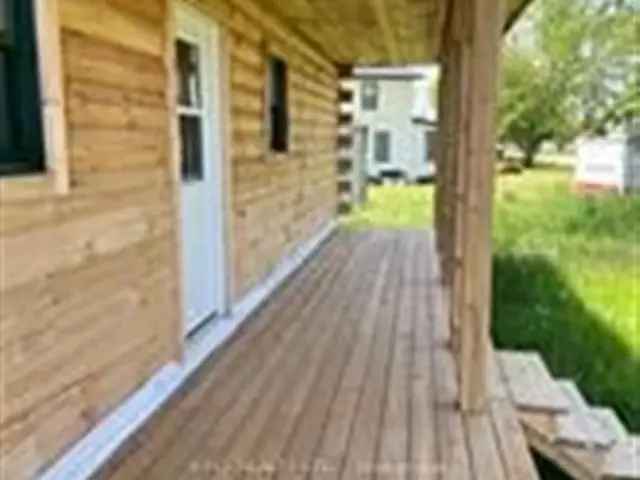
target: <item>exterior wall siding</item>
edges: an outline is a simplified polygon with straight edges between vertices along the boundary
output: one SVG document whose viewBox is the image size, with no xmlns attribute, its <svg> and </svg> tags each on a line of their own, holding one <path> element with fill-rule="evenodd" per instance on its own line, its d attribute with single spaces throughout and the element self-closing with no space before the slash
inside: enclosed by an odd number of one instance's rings
<svg viewBox="0 0 640 480">
<path fill-rule="evenodd" d="M 4 478 L 29 478 L 44 468 L 164 365 L 177 357 L 176 322 L 180 323 L 177 205 L 169 135 L 170 120 L 166 97 L 168 78 L 164 56 L 168 37 L 166 0 L 127 1 L 60 0 L 71 192 L 62 196 L 39 191 L 9 196 L 0 191 L 0 375 L 2 391 L 0 442 Z M 220 22 L 228 36 L 231 59 L 231 216 L 234 292 L 236 300 L 260 282 L 285 255 L 322 228 L 336 213 L 337 72 L 322 56 L 248 1 L 202 2 L 202 8 Z M 290 80 L 291 149 L 288 154 L 272 155 L 267 152 L 264 131 L 265 48 L 280 54 L 289 64 Z"/>
<path fill-rule="evenodd" d="M 269 273 L 282 257 L 323 227 L 335 215 L 337 200 L 337 157 L 338 75 L 334 67 L 300 48 L 288 39 L 296 37 L 290 32 L 277 29 L 259 10 L 234 8 L 234 4 L 229 2 L 230 22 L 232 125 L 232 184 L 235 261 L 235 298 L 239 298 Z M 265 130 L 265 97 L 266 59 L 269 54 L 279 55 L 287 62 L 289 73 L 290 148 L 287 154 L 273 154 L 267 151 L 267 140 Z"/>
</svg>

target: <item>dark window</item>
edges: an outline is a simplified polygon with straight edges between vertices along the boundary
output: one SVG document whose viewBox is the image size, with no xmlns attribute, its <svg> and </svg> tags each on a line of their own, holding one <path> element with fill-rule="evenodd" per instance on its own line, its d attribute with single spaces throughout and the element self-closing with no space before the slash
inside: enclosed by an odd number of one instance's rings
<svg viewBox="0 0 640 480">
<path fill-rule="evenodd" d="M 10 6 L 8 1 L 2 0 L 0 3 L 0 43 L 2 44 L 9 43 L 12 32 L 11 24 L 10 19 Z"/>
<path fill-rule="evenodd" d="M 389 163 L 390 159 L 390 150 L 391 136 L 389 132 L 385 131 L 380 131 L 375 133 L 375 159 L 377 163 Z"/>
<path fill-rule="evenodd" d="M 366 111 L 370 111 L 377 110 L 378 106 L 379 94 L 379 83 L 375 80 L 365 80 L 362 82 L 361 99 L 361 104 L 362 110 Z"/>
<path fill-rule="evenodd" d="M 182 177 L 184 181 L 195 181 L 204 179 L 203 160 L 202 137 L 201 118 L 194 116 L 180 115 L 180 123 L 182 166 Z"/>
<path fill-rule="evenodd" d="M 180 106 L 187 107 L 197 108 L 202 106 L 200 79 L 200 53 L 198 47 L 195 45 L 183 40 L 178 40 L 176 44 L 176 51 L 178 78 L 178 102 Z"/>
<path fill-rule="evenodd" d="M 270 139 L 270 147 L 273 151 L 284 152 L 288 151 L 289 137 L 289 123 L 287 89 L 287 66 L 284 61 L 276 57 L 272 57 L 269 62 L 269 75 L 267 88 L 268 106 L 269 107 L 268 116 Z"/>
<path fill-rule="evenodd" d="M 33 0 L 0 0 L 0 175 L 35 172 L 44 169 L 44 152 L 39 83 L 38 62 Z"/>
<path fill-rule="evenodd" d="M 435 163 L 436 159 L 436 155 L 438 154 L 439 145 L 438 131 L 429 131 L 426 133 L 427 137 L 427 152 L 428 150 L 427 158 L 427 162 L 431 162 Z"/>
<path fill-rule="evenodd" d="M 181 170 L 183 182 L 192 182 L 204 179 L 203 136 L 203 121 L 205 113 L 203 108 L 200 51 L 198 46 L 183 40 L 178 40 L 176 44 L 176 53 L 178 96 L 178 112 L 181 147 Z"/>
<path fill-rule="evenodd" d="M 369 127 L 365 126 L 361 128 L 362 148 L 363 154 L 365 158 L 368 156 L 369 150 Z"/>
</svg>

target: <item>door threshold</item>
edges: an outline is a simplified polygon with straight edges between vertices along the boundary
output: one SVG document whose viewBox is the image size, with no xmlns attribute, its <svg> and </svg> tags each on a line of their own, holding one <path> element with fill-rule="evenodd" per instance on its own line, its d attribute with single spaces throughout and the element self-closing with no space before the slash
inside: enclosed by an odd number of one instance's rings
<svg viewBox="0 0 640 480">
<path fill-rule="evenodd" d="M 222 316 L 217 312 L 216 312 L 206 317 L 189 330 L 186 336 L 186 340 L 187 348 L 192 339 L 200 335 L 202 331 L 207 330 L 207 327 L 209 327 L 213 324 L 217 323 L 226 318 Z M 227 319 L 231 318 L 227 315 Z"/>
</svg>

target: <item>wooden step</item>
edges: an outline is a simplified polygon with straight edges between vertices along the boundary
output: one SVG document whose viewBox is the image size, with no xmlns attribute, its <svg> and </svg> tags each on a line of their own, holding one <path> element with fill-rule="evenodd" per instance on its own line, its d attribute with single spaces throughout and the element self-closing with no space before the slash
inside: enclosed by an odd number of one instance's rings
<svg viewBox="0 0 640 480">
<path fill-rule="evenodd" d="M 518 409 L 547 413 L 560 412 L 568 412 L 571 408 L 571 403 L 550 374 L 540 355 L 532 352 L 523 352 L 503 351 L 498 353 L 498 359 L 512 399 Z"/>
<path fill-rule="evenodd" d="M 640 436 L 631 436 L 616 445 L 607 456 L 606 461 L 601 476 L 602 480 L 640 480 Z"/>
<path fill-rule="evenodd" d="M 541 358 L 537 353 L 517 352 L 499 352 L 498 362 L 512 400 L 517 407 L 519 418 L 531 446 L 578 480 L 640 480 L 640 437 L 630 436 L 615 412 L 608 408 L 590 407 L 573 381 L 554 381 Z"/>
<path fill-rule="evenodd" d="M 600 424 L 609 431 L 616 441 L 620 441 L 626 439 L 629 435 L 627 430 L 620 420 L 617 414 L 613 409 L 609 408 L 598 407 L 598 408 L 591 408 L 592 413 Z"/>
<path fill-rule="evenodd" d="M 558 386 L 572 405 L 569 412 L 556 415 L 557 429 L 556 437 L 553 441 L 560 444 L 564 444 L 588 448 L 611 448 L 614 444 L 617 438 L 601 422 L 592 411 L 574 382 L 567 380 L 557 381 Z"/>
</svg>

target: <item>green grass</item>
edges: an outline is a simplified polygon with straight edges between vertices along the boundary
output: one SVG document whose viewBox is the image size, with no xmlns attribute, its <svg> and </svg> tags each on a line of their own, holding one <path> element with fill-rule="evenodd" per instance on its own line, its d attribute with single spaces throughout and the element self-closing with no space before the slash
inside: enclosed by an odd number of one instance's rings
<svg viewBox="0 0 640 480">
<path fill-rule="evenodd" d="M 499 182 L 495 211 L 494 300 L 494 339 L 499 347 L 540 350 L 555 375 L 574 379 L 591 402 L 614 407 L 630 428 L 640 432 L 640 198 L 609 197 L 589 199 L 574 195 L 569 191 L 570 175 L 564 170 L 547 169 L 528 172 L 523 176 L 504 179 Z"/>
<path fill-rule="evenodd" d="M 384 228 L 400 229 L 405 228 L 421 228 L 427 225 L 431 225 L 433 221 L 433 208 L 432 204 L 433 186 L 386 186 L 376 187 L 369 187 L 368 198 L 365 206 L 359 208 L 343 219 L 344 224 L 349 228 L 355 229 Z"/>
<path fill-rule="evenodd" d="M 502 177 L 497 181 L 494 228 L 494 314 L 493 335 L 497 346 L 505 348 L 532 349 L 541 352 L 555 376 L 573 378 L 591 402 L 614 407 L 632 431 L 640 432 L 640 197 L 624 198 L 614 197 L 590 199 L 580 197 L 570 192 L 570 173 L 564 169 L 547 167 L 527 171 L 522 175 Z M 433 186 L 412 187 L 374 187 L 370 192 L 370 204 L 344 219 L 348 228 L 413 228 L 431 224 Z"/>
</svg>

